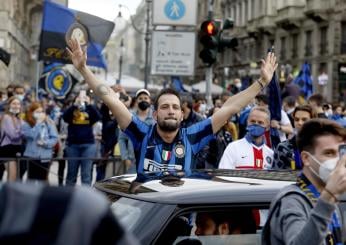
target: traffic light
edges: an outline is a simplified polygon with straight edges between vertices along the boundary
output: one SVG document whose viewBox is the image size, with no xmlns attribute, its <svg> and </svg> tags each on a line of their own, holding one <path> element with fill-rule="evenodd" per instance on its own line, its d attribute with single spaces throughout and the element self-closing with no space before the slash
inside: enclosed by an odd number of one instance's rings
<svg viewBox="0 0 346 245">
<path fill-rule="evenodd" d="M 223 31 L 226 30 L 232 29 L 234 25 L 234 22 L 232 18 L 226 18 L 224 21 L 222 29 L 219 34 L 219 52 L 223 52 L 224 48 L 232 48 L 232 49 L 238 46 L 238 39 L 236 38 L 227 37 L 223 36 Z"/>
<path fill-rule="evenodd" d="M 199 53 L 199 57 L 203 60 L 202 61 L 210 66 L 214 63 L 215 63 L 217 55 L 218 50 L 219 34 L 219 29 L 215 21 L 211 20 L 206 20 L 201 24 L 200 35 L 200 42 L 203 46 L 203 50 Z"/>
<path fill-rule="evenodd" d="M 223 37 L 220 33 L 219 40 L 219 44 L 218 48 L 219 52 L 223 52 L 224 48 L 232 48 L 232 49 L 238 46 L 238 40 L 237 38 L 225 37 Z"/>
</svg>

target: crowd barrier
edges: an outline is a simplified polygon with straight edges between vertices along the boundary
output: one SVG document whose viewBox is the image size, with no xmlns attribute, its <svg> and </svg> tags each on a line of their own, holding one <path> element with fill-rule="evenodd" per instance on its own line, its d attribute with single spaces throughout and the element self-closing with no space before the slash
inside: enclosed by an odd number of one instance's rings
<svg viewBox="0 0 346 245">
<path fill-rule="evenodd" d="M 44 158 L 31 158 L 20 156 L 14 158 L 0 158 L 0 181 L 4 181 L 8 180 L 4 178 L 4 171 L 7 171 L 7 176 L 10 175 L 10 168 L 5 165 L 11 162 L 15 162 L 16 166 L 16 180 L 22 180 L 24 175 L 26 174 L 29 167 L 29 160 L 30 164 L 34 164 L 39 167 L 48 171 L 48 175 L 54 175 L 58 178 L 62 178 L 64 184 L 66 179 L 67 165 L 68 160 L 86 160 L 84 159 L 92 160 L 95 165 L 99 166 L 106 165 L 106 178 L 112 176 L 120 175 L 126 173 L 122 162 L 120 156 L 114 156 L 107 158 L 96 158 L 74 157 L 66 157 Z M 51 170 L 51 167 L 47 168 L 37 163 L 31 162 L 36 160 L 50 162 L 51 164 L 55 163 L 59 164 L 63 162 L 65 163 L 66 167 L 64 165 L 64 174 L 60 177 L 57 172 Z M 78 179 L 80 176 L 80 172 L 77 177 Z"/>
</svg>

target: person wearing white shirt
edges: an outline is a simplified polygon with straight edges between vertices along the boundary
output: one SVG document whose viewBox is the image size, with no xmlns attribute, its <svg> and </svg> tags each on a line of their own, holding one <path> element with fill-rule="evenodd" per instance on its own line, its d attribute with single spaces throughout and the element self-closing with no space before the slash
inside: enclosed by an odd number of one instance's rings
<svg viewBox="0 0 346 245">
<path fill-rule="evenodd" d="M 219 164 L 219 169 L 269 169 L 272 167 L 273 159 L 273 150 L 268 147 L 265 143 L 265 139 L 264 135 L 265 131 L 269 129 L 270 125 L 270 114 L 269 110 L 265 107 L 261 106 L 256 106 L 251 109 L 247 122 L 247 134 L 241 139 L 233 142 L 228 145 L 224 152 Z"/>
</svg>

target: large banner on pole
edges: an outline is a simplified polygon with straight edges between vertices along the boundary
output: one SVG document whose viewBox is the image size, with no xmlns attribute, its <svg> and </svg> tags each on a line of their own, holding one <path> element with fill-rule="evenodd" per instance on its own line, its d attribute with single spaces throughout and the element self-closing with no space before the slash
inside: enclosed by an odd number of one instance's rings
<svg viewBox="0 0 346 245">
<path fill-rule="evenodd" d="M 82 46 L 87 46 L 88 65 L 95 66 L 107 69 L 106 62 L 102 54 L 102 51 L 108 40 L 114 28 L 114 23 L 92 15 L 83 12 L 77 11 L 49 1 L 44 1 L 44 7 L 39 54 L 39 60 L 64 63 L 71 63 L 71 62 L 66 51 L 67 41 L 71 38 L 76 38 Z"/>
</svg>

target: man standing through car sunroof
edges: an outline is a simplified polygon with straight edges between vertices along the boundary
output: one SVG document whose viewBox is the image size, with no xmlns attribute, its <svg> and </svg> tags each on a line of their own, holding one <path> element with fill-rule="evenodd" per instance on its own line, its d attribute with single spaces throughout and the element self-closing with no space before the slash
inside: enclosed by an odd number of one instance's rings
<svg viewBox="0 0 346 245">
<path fill-rule="evenodd" d="M 109 87 L 98 80 L 86 65 L 87 58 L 85 49 L 82 49 L 78 41 L 73 39 L 69 41 L 69 47 L 68 52 L 74 65 L 84 78 L 88 84 L 109 107 L 122 130 L 130 137 L 133 142 L 136 158 L 137 173 L 142 173 L 148 171 L 159 171 L 179 169 L 190 170 L 193 163 L 194 155 L 200 151 L 214 136 L 214 135 L 224 124 L 229 118 L 244 107 L 270 82 L 277 65 L 274 53 L 269 52 L 264 60 L 262 60 L 261 73 L 261 77 L 245 90 L 229 98 L 219 110 L 209 118 L 184 129 L 180 127 L 183 116 L 179 94 L 175 91 L 171 89 L 165 89 L 160 92 L 155 100 L 153 116 L 157 123 L 153 125 L 149 126 L 144 123 L 136 116 L 132 115 L 124 105 L 116 97 L 113 91 Z"/>
<path fill-rule="evenodd" d="M 263 244 L 309 244 L 313 245 L 326 244 L 345 244 L 346 239 L 345 235 L 346 229 L 341 213 L 337 205 L 340 196 L 346 192 L 346 154 L 342 158 L 339 154 L 339 147 L 346 142 L 346 129 L 334 122 L 326 119 L 312 119 L 304 124 L 298 134 L 297 139 L 297 143 L 303 165 L 303 169 L 297 180 L 296 184 L 288 186 L 279 192 L 272 202 L 267 222 L 262 233 L 263 237 Z"/>
</svg>

